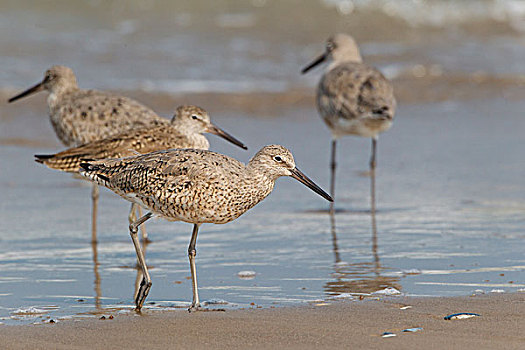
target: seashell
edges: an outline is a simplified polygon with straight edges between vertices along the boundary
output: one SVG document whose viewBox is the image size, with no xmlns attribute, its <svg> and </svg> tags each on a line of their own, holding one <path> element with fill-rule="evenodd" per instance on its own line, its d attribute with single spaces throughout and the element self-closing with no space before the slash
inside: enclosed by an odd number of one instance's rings
<svg viewBox="0 0 525 350">
<path fill-rule="evenodd" d="M 489 292 L 492 293 L 505 293 L 505 290 L 501 289 L 493 289 Z"/>
<path fill-rule="evenodd" d="M 239 271 L 237 274 L 237 276 L 241 279 L 251 279 L 255 278 L 255 277 L 257 273 L 254 271 L 250 271 L 246 270 L 248 271 Z"/>
<path fill-rule="evenodd" d="M 403 330 L 402 332 L 417 332 L 423 330 L 423 328 L 421 327 L 416 327 L 412 328 L 408 328 Z"/>
<path fill-rule="evenodd" d="M 377 295 L 400 295 L 401 293 L 400 291 L 395 288 L 391 287 L 387 287 L 387 288 L 373 292 L 370 294 Z"/>
<path fill-rule="evenodd" d="M 464 312 L 465 313 L 456 313 L 448 315 L 443 318 L 446 320 L 456 320 L 482 316 L 480 314 Z"/>
<path fill-rule="evenodd" d="M 383 333 L 382 333 L 381 337 L 386 338 L 390 337 L 394 337 L 397 335 L 394 333 L 389 332 L 385 332 Z"/>
<path fill-rule="evenodd" d="M 351 299 L 355 299 L 355 298 L 352 294 L 348 293 L 342 293 L 338 295 L 333 295 L 328 297 L 327 299 L 330 300 L 340 300 L 345 299 L 349 300 Z"/>
</svg>

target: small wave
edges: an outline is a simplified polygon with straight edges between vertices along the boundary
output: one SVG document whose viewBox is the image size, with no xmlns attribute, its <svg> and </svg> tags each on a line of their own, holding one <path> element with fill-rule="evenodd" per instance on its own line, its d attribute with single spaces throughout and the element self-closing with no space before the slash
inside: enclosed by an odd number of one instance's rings
<svg viewBox="0 0 525 350">
<path fill-rule="evenodd" d="M 445 25 L 470 23 L 478 21 L 487 21 L 506 22 L 514 29 L 518 31 L 525 31 L 525 2 L 516 0 L 453 1 L 433 0 L 424 1 L 416 0 L 399 0 L 395 1 L 385 0 L 321 0 L 326 6 L 336 8 L 341 15 L 348 15 L 356 11 L 361 13 L 371 11 L 379 11 L 390 17 L 401 19 L 409 25 L 414 27 L 423 26 L 431 26 L 440 27 Z"/>
</svg>

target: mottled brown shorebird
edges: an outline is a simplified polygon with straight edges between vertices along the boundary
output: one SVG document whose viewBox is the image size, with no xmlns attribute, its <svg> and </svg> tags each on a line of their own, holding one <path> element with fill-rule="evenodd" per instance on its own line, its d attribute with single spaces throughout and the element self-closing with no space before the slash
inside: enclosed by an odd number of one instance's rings
<svg viewBox="0 0 525 350">
<path fill-rule="evenodd" d="M 195 259 L 197 234 L 201 224 L 206 223 L 225 224 L 237 218 L 268 196 L 274 188 L 275 181 L 282 176 L 291 176 L 331 202 L 332 198 L 301 172 L 296 166 L 291 152 L 281 145 L 270 145 L 262 148 L 246 165 L 230 157 L 210 151 L 189 149 L 173 149 L 120 159 L 113 159 L 82 163 L 82 175 L 108 188 L 130 201 L 146 208 L 151 211 L 129 226 L 129 230 L 143 274 L 143 278 L 135 299 L 136 309 L 140 310 L 147 296 L 152 284 L 141 248 L 137 238 L 137 227 L 155 215 L 171 221 L 183 221 L 194 225 L 188 251 L 192 279 L 193 297 L 190 311 L 198 309 L 200 305 L 198 293 Z"/>
<path fill-rule="evenodd" d="M 159 116 L 149 108 L 132 99 L 94 90 L 79 89 L 75 75 L 70 68 L 63 66 L 53 66 L 45 72 L 44 80 L 25 91 L 9 99 L 9 103 L 46 89 L 49 93 L 47 101 L 51 123 L 57 136 L 64 145 L 69 147 L 76 146 L 111 136 L 123 131 L 138 127 L 167 124 L 169 121 Z M 97 185 L 93 183 L 92 194 L 92 241 L 96 241 L 96 229 L 97 209 L 99 193 Z"/>
<path fill-rule="evenodd" d="M 173 148 L 180 148 L 209 149 L 209 142 L 203 133 L 211 133 L 222 137 L 243 149 L 248 149 L 244 144 L 211 122 L 209 115 L 204 109 L 191 105 L 178 106 L 170 123 L 161 125 L 134 129 L 100 140 L 91 142 L 77 147 L 71 148 L 59 153 L 50 155 L 35 155 L 37 162 L 42 163 L 51 168 L 73 173 L 78 173 L 81 161 L 90 160 L 97 160 L 111 158 L 119 158 Z M 135 209 L 141 218 L 140 207 L 133 203 L 129 215 L 130 224 L 136 220 Z M 146 231 L 142 227 L 143 242 L 146 238 Z"/>
<path fill-rule="evenodd" d="M 372 138 L 372 152 L 370 162 L 371 190 L 371 197 L 372 211 L 375 211 L 375 183 L 376 149 L 378 134 L 389 129 L 392 124 L 396 107 L 396 103 L 391 82 L 381 74 L 378 70 L 363 63 L 357 44 L 351 36 L 343 34 L 336 34 L 327 39 L 325 52 L 302 70 L 303 74 L 327 59 L 331 61 L 320 81 L 317 90 L 317 106 L 321 116 L 332 132 L 331 163 L 331 178 L 330 187 L 331 195 L 335 198 L 336 142 L 339 137 L 346 135 L 355 135 Z M 334 214 L 334 206 L 331 202 L 330 213 Z"/>
</svg>

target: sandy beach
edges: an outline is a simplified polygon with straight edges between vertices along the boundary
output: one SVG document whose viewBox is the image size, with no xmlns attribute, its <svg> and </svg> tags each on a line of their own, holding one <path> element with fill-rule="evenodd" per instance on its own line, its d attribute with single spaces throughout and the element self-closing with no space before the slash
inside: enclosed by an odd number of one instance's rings
<svg viewBox="0 0 525 350">
<path fill-rule="evenodd" d="M 96 319 L 80 321 L 62 321 L 56 324 L 13 326 L 1 326 L 0 331 L 0 341 L 5 349 L 168 349 L 245 349 L 249 348 L 270 349 L 314 349 L 318 348 L 353 349 L 523 349 L 525 345 L 525 293 L 447 298 L 410 298 L 398 297 L 376 300 L 341 302 L 323 306 L 303 306 L 287 308 L 236 310 L 224 312 L 201 312 L 190 314 L 184 311 L 168 312 L 145 312 L 141 315 L 122 315 L 109 319 L 110 314 L 105 315 L 106 320 Z M 474 312 L 482 316 L 468 319 L 446 321 L 442 317 L 455 312 Z M 422 327 L 420 331 L 414 333 L 402 332 L 406 328 Z M 395 333 L 395 337 L 386 338 L 380 337 L 383 332 Z M 406 305 L 412 308 L 400 309 Z"/>
</svg>

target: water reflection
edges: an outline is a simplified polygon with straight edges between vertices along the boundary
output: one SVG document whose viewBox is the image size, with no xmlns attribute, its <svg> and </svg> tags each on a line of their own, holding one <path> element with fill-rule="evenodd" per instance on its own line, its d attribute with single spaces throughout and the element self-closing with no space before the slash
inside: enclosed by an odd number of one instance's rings
<svg viewBox="0 0 525 350">
<path fill-rule="evenodd" d="M 331 234 L 332 238 L 333 251 L 334 255 L 335 265 L 337 265 L 341 262 L 338 244 L 337 241 L 336 227 L 335 218 L 335 213 L 331 212 L 329 216 L 330 216 Z"/>
<path fill-rule="evenodd" d="M 93 263 L 94 283 L 94 289 L 95 293 L 94 300 L 94 312 L 97 313 L 107 310 L 108 309 L 103 308 L 102 304 L 101 279 L 99 269 L 100 264 L 98 257 L 98 243 L 95 241 L 91 243 L 92 247 L 92 259 Z M 123 269 L 134 269 L 137 271 L 136 278 L 134 282 L 132 300 L 135 300 L 136 294 L 140 285 L 142 278 L 142 272 L 137 262 L 133 265 L 124 265 L 120 267 Z M 149 240 L 141 242 L 143 243 L 143 252 L 146 256 L 146 249 L 150 242 Z M 149 269 L 153 269 L 155 267 L 148 266 Z"/>
<path fill-rule="evenodd" d="M 94 297 L 95 304 L 95 308 L 97 311 L 101 309 L 101 283 L 100 274 L 98 269 L 99 267 L 98 256 L 97 243 L 96 241 L 92 241 L 93 263 L 94 279 L 94 283 L 95 299 Z"/>
<path fill-rule="evenodd" d="M 332 296 L 340 295 L 344 293 L 355 294 L 368 294 L 388 287 L 392 287 L 401 290 L 401 285 L 397 283 L 400 279 L 399 277 L 385 276 L 381 275 L 382 271 L 387 270 L 381 264 L 378 252 L 378 238 L 376 220 L 374 180 L 371 181 L 371 203 L 372 254 L 373 260 L 369 262 L 347 263 L 342 260 L 337 240 L 336 224 L 335 215 L 331 213 L 330 218 L 331 231 L 334 259 L 334 271 L 332 274 L 334 280 L 328 282 L 323 286 L 325 294 Z M 375 175 L 372 173 L 372 180 Z"/>
</svg>

